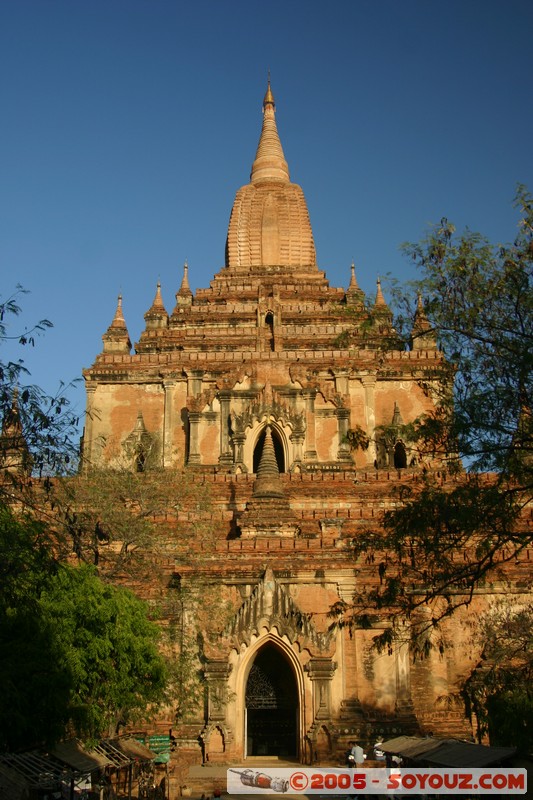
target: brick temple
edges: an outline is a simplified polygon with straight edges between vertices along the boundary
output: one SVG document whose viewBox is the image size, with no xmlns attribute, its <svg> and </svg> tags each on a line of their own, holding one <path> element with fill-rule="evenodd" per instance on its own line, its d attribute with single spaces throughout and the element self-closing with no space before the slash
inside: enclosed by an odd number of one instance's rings
<svg viewBox="0 0 533 800">
<path fill-rule="evenodd" d="M 358 285 L 354 266 L 346 274 L 346 288 L 332 287 L 317 264 L 312 229 L 304 193 L 291 179 L 277 128 L 274 98 L 269 84 L 264 100 L 262 128 L 249 182 L 237 191 L 230 218 L 223 265 L 207 288 L 191 291 L 187 264 L 171 311 L 165 308 L 159 283 L 145 318 L 145 327 L 133 351 L 120 300 L 94 365 L 84 371 L 88 413 L 83 442 L 84 463 L 90 467 L 124 467 L 140 471 L 186 469 L 210 501 L 208 520 L 212 536 L 185 559 L 169 545 L 164 557 L 169 593 L 177 581 L 192 584 L 198 575 L 213 592 L 223 589 L 234 610 L 216 636 L 203 636 L 198 653 L 207 697 L 185 723 L 173 727 L 182 754 L 187 750 L 191 761 L 238 762 L 257 756 L 335 761 L 351 739 L 415 733 L 470 735 L 462 709 L 449 701 L 479 657 L 471 648 L 469 621 L 487 601 L 482 596 L 448 623 L 449 649 L 417 662 L 410 657 L 406 636 L 380 655 L 372 647 L 373 637 L 388 625 L 384 616 L 369 631 L 332 627 L 328 611 L 338 599 L 350 602 L 356 586 L 376 581 L 375 565 L 355 560 L 351 545 L 358 535 L 378 525 L 382 512 L 396 503 L 395 486 L 419 480 L 421 470 L 433 467 L 417 461 L 408 445 L 393 432 L 433 407 L 429 387 L 442 357 L 420 302 L 413 324 L 412 346 L 393 348 L 392 316 L 378 280 L 375 297 L 367 299 Z M 194 508 L 184 509 L 164 522 L 178 537 L 180 526 L 194 520 Z M 351 446 L 360 435 L 369 439 L 367 449 Z M 171 714 L 160 722 L 161 729 L 173 723 Z"/>
</svg>

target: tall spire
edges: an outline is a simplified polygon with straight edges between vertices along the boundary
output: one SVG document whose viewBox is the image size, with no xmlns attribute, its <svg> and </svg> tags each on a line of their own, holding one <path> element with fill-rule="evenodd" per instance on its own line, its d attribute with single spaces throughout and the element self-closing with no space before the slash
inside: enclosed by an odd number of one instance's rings
<svg viewBox="0 0 533 800">
<path fill-rule="evenodd" d="M 275 120 L 275 103 L 269 80 L 263 103 L 263 123 L 261 135 L 251 173 L 250 179 L 252 184 L 268 181 L 277 181 L 290 182 L 289 170 L 284 155 Z"/>
<path fill-rule="evenodd" d="M 269 81 L 263 104 L 263 126 L 249 183 L 239 189 L 236 195 L 231 214 L 226 244 L 226 257 L 225 266 L 231 271 L 248 271 L 249 269 L 275 266 L 290 270 L 303 268 L 307 275 L 311 269 L 317 275 L 316 255 L 307 206 L 301 186 L 291 183 L 288 168 L 276 127 L 274 98 Z"/>
</svg>

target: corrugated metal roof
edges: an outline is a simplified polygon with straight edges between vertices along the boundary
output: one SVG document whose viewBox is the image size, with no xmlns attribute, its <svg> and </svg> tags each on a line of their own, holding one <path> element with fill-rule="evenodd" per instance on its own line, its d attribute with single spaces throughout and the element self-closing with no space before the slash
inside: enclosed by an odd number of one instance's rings
<svg viewBox="0 0 533 800">
<path fill-rule="evenodd" d="M 17 773 L 29 786 L 55 787 L 60 780 L 70 780 L 71 771 L 53 759 L 34 751 L 23 753 L 8 753 L 0 755 L 0 768 L 2 772 L 14 779 L 13 773 Z"/>
<path fill-rule="evenodd" d="M 113 762 L 102 753 L 95 749 L 88 750 L 77 740 L 70 740 L 58 744 L 50 752 L 54 757 L 81 773 L 90 773 L 104 768 L 107 766 L 114 766 Z"/>
<path fill-rule="evenodd" d="M 35 751 L 14 754 L 8 753 L 0 754 L 0 790 L 21 796 L 27 791 L 27 787 L 38 787 L 42 789 L 56 789 L 61 782 L 69 783 L 71 779 L 99 771 L 109 767 L 121 769 L 128 766 L 134 761 L 152 761 L 157 755 L 132 737 L 112 741 L 104 740 L 91 749 L 85 747 L 77 739 L 60 743 L 47 753 Z"/>
<path fill-rule="evenodd" d="M 156 758 L 156 754 L 149 749 L 143 743 L 132 737 L 123 738 L 112 740 L 111 744 L 116 748 L 121 751 L 132 760 L 137 761 L 150 761 Z"/>
<path fill-rule="evenodd" d="M 482 768 L 505 761 L 513 756 L 516 752 L 516 747 L 492 747 L 457 741 L 452 743 L 447 743 L 423 757 L 424 763 L 437 766 Z"/>
<path fill-rule="evenodd" d="M 498 763 L 511 757 L 516 753 L 516 748 L 492 747 L 454 739 L 440 739 L 433 737 L 426 738 L 402 736 L 383 743 L 380 748 L 386 753 L 398 755 L 419 764 L 454 767 L 481 767 Z"/>
<path fill-rule="evenodd" d="M 415 749 L 426 746 L 430 747 L 434 747 L 442 742 L 442 740 L 436 740 L 432 738 L 425 738 L 409 736 L 400 736 L 382 743 L 380 747 L 383 751 L 393 754 L 406 754 L 408 750 Z"/>
<path fill-rule="evenodd" d="M 127 766 L 131 763 L 131 759 L 126 753 L 116 746 L 116 741 L 102 740 L 96 749 L 107 757 L 115 767 L 119 768 Z"/>
<path fill-rule="evenodd" d="M 381 749 L 387 752 L 395 753 L 399 755 L 413 759 L 420 757 L 439 748 L 446 740 L 438 739 L 431 737 L 422 738 L 416 737 L 401 737 L 404 741 L 395 746 L 395 749 L 390 750 L 390 743 L 384 743 L 388 746 L 382 745 Z M 397 740 L 391 740 L 394 742 Z"/>
</svg>

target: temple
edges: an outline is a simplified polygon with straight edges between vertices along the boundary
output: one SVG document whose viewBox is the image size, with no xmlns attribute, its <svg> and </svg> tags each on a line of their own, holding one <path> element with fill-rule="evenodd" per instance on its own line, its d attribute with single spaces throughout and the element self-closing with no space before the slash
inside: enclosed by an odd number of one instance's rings
<svg viewBox="0 0 533 800">
<path fill-rule="evenodd" d="M 187 263 L 171 311 L 165 308 L 159 282 L 139 340 L 133 350 L 120 299 L 94 365 L 84 371 L 88 412 L 82 447 L 85 470 L 101 467 L 124 468 L 139 472 L 185 470 L 209 500 L 209 511 L 202 518 L 209 531 L 185 557 L 177 542 L 195 522 L 195 507 L 184 505 L 163 521 L 169 533 L 160 564 L 167 595 L 200 578 L 211 599 L 219 593 L 229 611 L 216 631 L 200 631 L 196 653 L 206 695 L 185 719 L 162 718 L 161 731 L 172 726 L 182 753 L 188 749 L 191 760 L 239 762 L 254 756 L 292 757 L 306 763 L 339 757 L 349 740 L 428 731 L 450 735 L 471 733 L 461 711 L 448 700 L 475 662 L 463 611 L 457 612 L 450 649 L 417 662 L 410 657 L 407 637 L 397 639 L 384 654 L 373 649 L 373 637 L 388 625 L 386 615 L 374 620 L 369 630 L 332 627 L 329 609 L 339 599 L 350 603 L 356 586 L 375 581 L 375 565 L 353 558 L 353 540 L 379 523 L 382 513 L 397 502 L 394 487 L 414 480 L 432 465 L 419 463 L 401 433 L 403 424 L 432 409 L 432 382 L 442 355 L 419 302 L 410 350 L 396 342 L 391 313 L 377 277 L 375 298 L 366 299 L 358 284 L 354 264 L 346 272 L 346 288 L 332 287 L 317 265 L 313 233 L 303 190 L 291 178 L 277 128 L 274 97 L 269 84 L 264 100 L 262 128 L 249 182 L 237 191 L 230 217 L 223 265 L 207 288 L 191 291 Z"/>
</svg>

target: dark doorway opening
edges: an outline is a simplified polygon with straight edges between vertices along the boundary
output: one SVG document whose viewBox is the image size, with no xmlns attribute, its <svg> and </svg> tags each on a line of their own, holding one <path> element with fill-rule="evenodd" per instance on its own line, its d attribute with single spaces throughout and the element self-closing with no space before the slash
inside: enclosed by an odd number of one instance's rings
<svg viewBox="0 0 533 800">
<path fill-rule="evenodd" d="M 250 671 L 246 687 L 246 718 L 247 756 L 273 756 L 288 758 L 297 756 L 298 706 L 298 697 L 296 679 L 290 664 L 280 651 L 273 644 L 266 644 L 258 653 Z"/>
<path fill-rule="evenodd" d="M 274 317 L 272 312 L 268 312 L 265 317 L 265 322 L 267 330 L 267 339 L 270 350 L 274 351 L 275 347 L 274 332 Z"/>
<path fill-rule="evenodd" d="M 283 446 L 278 433 L 274 428 L 271 428 L 271 432 L 274 449 L 279 472 L 282 473 L 285 471 L 284 464 L 284 455 Z M 258 469 L 264 445 L 266 428 L 264 429 L 259 436 L 254 450 L 253 461 L 253 473 L 257 474 Z"/>
<path fill-rule="evenodd" d="M 407 464 L 407 457 L 406 450 L 402 442 L 397 442 L 394 449 L 394 467 L 400 469 L 406 468 Z"/>
</svg>

